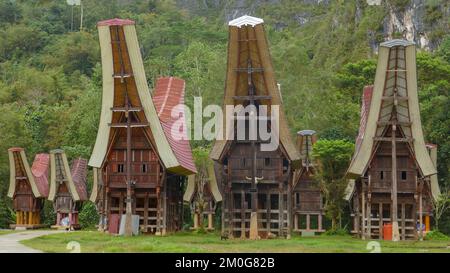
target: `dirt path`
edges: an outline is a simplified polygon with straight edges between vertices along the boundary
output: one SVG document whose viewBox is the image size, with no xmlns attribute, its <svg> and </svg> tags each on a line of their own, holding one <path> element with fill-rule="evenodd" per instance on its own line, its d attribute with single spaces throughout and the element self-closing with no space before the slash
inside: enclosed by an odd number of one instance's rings
<svg viewBox="0 0 450 273">
<path fill-rule="evenodd" d="M 17 232 L 4 235 L 0 235 L 0 253 L 42 253 L 42 251 L 30 248 L 20 243 L 21 240 L 25 240 L 46 235 L 63 232 L 65 231 L 36 230 L 31 230 L 29 231 Z"/>
</svg>

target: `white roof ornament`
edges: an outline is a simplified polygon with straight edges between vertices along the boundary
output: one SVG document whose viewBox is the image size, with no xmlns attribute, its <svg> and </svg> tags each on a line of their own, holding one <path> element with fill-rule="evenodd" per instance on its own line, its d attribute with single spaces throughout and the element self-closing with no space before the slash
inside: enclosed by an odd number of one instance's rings
<svg viewBox="0 0 450 273">
<path fill-rule="evenodd" d="M 66 0 L 67 4 L 72 6 L 77 5 L 77 6 L 81 5 L 81 0 Z"/>
<path fill-rule="evenodd" d="M 391 40 L 381 43 L 380 46 L 391 48 L 391 47 L 400 46 L 408 46 L 416 44 L 413 42 L 401 39 L 394 39 L 392 40 Z"/>
<path fill-rule="evenodd" d="M 259 24 L 263 24 L 264 22 L 264 20 L 260 18 L 253 17 L 251 16 L 245 15 L 241 17 L 240 17 L 229 22 L 229 26 L 235 26 L 239 28 L 243 26 L 245 26 L 249 25 L 253 27 Z"/>
</svg>

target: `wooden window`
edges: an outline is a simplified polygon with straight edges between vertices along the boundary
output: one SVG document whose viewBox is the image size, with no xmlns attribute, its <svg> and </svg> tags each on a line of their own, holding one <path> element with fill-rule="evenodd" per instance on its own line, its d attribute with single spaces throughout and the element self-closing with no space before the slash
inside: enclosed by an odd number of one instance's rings
<svg viewBox="0 0 450 273">
<path fill-rule="evenodd" d="M 117 172 L 120 173 L 124 173 L 124 164 L 118 164 L 117 167 Z"/>
<path fill-rule="evenodd" d="M 289 161 L 286 159 L 284 157 L 282 162 L 283 168 L 283 173 L 286 173 L 288 171 L 289 167 Z"/>
<path fill-rule="evenodd" d="M 142 164 L 141 169 L 142 173 L 147 173 L 147 164 Z"/>
<path fill-rule="evenodd" d="M 407 180 L 407 172 L 405 171 L 401 171 L 401 179 L 403 180 Z"/>
<path fill-rule="evenodd" d="M 271 158 L 265 158 L 265 162 L 264 160 L 265 164 L 266 168 L 267 166 L 271 166 Z"/>
<path fill-rule="evenodd" d="M 246 167 L 246 160 L 244 157 L 242 160 L 242 167 Z"/>
<path fill-rule="evenodd" d="M 380 171 L 380 180 L 384 180 L 384 171 Z"/>
</svg>

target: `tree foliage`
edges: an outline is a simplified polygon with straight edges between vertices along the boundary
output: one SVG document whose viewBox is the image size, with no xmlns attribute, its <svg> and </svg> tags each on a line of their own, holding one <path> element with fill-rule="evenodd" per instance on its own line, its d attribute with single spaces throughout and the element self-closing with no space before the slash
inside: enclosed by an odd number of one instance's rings
<svg viewBox="0 0 450 273">
<path fill-rule="evenodd" d="M 324 194 L 325 200 L 325 208 L 326 214 L 332 221 L 332 229 L 334 230 L 338 228 L 337 224 L 343 213 L 343 208 L 345 205 L 344 196 L 348 181 L 344 177 L 352 156 L 354 148 L 354 144 L 344 140 L 331 140 L 324 139 L 317 141 L 313 148 L 313 156 L 317 162 L 318 168 L 317 167 L 316 179 L 319 181 L 321 190 Z"/>
</svg>

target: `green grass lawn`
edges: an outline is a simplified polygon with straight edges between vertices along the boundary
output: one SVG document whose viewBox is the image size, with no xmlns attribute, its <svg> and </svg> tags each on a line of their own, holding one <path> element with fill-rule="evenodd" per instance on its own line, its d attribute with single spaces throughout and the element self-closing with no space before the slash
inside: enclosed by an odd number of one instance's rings
<svg viewBox="0 0 450 273">
<path fill-rule="evenodd" d="M 3 235 L 15 232 L 17 231 L 11 230 L 0 230 L 0 235 Z"/>
<path fill-rule="evenodd" d="M 203 234 L 183 233 L 162 237 L 143 235 L 129 238 L 113 236 L 95 231 L 79 231 L 73 232 L 49 235 L 21 242 L 27 246 L 47 252 L 69 252 L 66 248 L 67 243 L 74 241 L 80 243 L 81 252 L 187 252 L 191 253 L 232 252 L 262 253 L 267 252 L 295 252 L 300 253 L 304 252 L 343 253 L 350 253 L 357 252 L 368 253 L 367 246 L 368 241 L 366 241 L 348 236 L 327 236 L 305 237 L 295 236 L 289 240 L 283 239 L 261 240 L 254 241 L 237 239 L 221 241 L 219 234 Z M 382 252 L 417 252 L 421 253 L 434 252 L 445 252 L 450 253 L 450 241 L 415 241 L 393 242 L 379 241 Z"/>
</svg>

